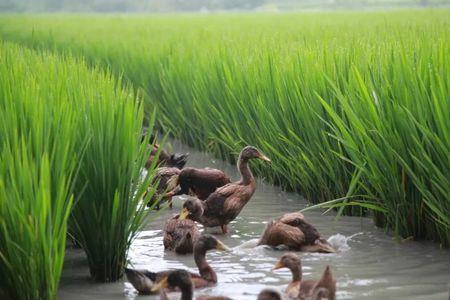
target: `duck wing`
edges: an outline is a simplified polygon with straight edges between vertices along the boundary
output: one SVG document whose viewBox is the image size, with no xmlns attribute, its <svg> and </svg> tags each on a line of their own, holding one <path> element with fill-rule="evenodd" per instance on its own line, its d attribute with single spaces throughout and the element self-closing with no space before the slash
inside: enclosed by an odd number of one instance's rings
<svg viewBox="0 0 450 300">
<path fill-rule="evenodd" d="M 310 299 L 311 296 L 313 292 L 315 286 L 317 282 L 316 280 L 302 280 L 300 284 L 298 298 L 299 299 L 303 300 Z"/>
<path fill-rule="evenodd" d="M 239 192 L 242 186 L 234 183 L 231 183 L 226 185 L 219 188 L 207 198 L 204 202 L 204 206 L 205 208 L 203 216 L 206 218 L 217 217 L 223 219 L 230 214 L 230 209 L 233 209 L 233 207 L 230 203 L 232 204 L 238 200 Z"/>
<path fill-rule="evenodd" d="M 184 219 L 182 220 L 178 219 L 178 216 L 174 216 L 173 218 L 167 221 L 164 230 L 164 235 L 163 242 L 165 249 L 176 252 L 181 254 L 192 253 L 193 251 L 193 245 L 194 241 L 198 238 L 200 234 L 195 222 L 189 219 Z"/>
<path fill-rule="evenodd" d="M 151 290 L 155 283 L 160 280 L 168 271 L 158 272 L 151 272 L 147 270 L 133 269 L 125 268 L 125 273 L 128 280 L 133 286 L 140 294 L 150 294 L 154 293 Z"/>
<path fill-rule="evenodd" d="M 297 228 L 302 231 L 305 237 L 305 244 L 312 245 L 319 239 L 321 238 L 320 234 L 316 228 L 313 225 L 306 221 L 303 214 L 299 212 L 292 213 L 287 213 L 277 220 L 283 223 Z"/>
</svg>

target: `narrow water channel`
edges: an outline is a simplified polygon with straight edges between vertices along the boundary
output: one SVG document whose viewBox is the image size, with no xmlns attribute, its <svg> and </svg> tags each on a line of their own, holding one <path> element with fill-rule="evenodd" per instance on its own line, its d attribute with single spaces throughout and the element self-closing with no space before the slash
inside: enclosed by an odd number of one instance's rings
<svg viewBox="0 0 450 300">
<path fill-rule="evenodd" d="M 319 277 L 326 265 L 330 265 L 337 279 L 337 299 L 448 299 L 448 293 L 450 277 L 450 250 L 440 249 L 437 244 L 426 242 L 398 242 L 381 229 L 375 228 L 371 219 L 355 217 L 342 217 L 336 222 L 332 212 L 324 216 L 318 211 L 304 213 L 306 218 L 312 222 L 326 238 L 330 237 L 333 243 L 339 247 L 339 253 L 333 254 L 298 253 L 302 256 L 304 279 L 315 279 Z M 271 268 L 283 252 L 261 247 L 255 247 L 255 241 L 260 235 L 268 221 L 284 213 L 299 210 L 307 206 L 305 201 L 299 194 L 282 192 L 280 188 L 258 181 L 257 191 L 236 220 L 230 225 L 231 233 L 226 236 L 218 235 L 219 239 L 234 250 L 230 252 L 208 252 L 207 259 L 218 275 L 218 286 L 197 291 L 197 295 L 225 295 L 237 300 L 255 299 L 260 290 L 267 287 L 283 290 L 292 277 L 287 269 L 271 272 Z M 179 211 L 184 198 L 174 198 L 174 209 L 150 213 L 148 224 L 135 241 L 129 254 L 129 258 L 136 268 L 146 268 L 156 271 L 173 268 L 186 268 L 192 271 L 197 271 L 192 255 L 183 256 L 164 252 L 162 228 L 166 219 L 172 214 Z M 67 255 L 57 299 L 71 300 L 80 299 L 159 299 L 159 296 L 138 296 L 124 277 L 119 283 L 105 284 L 92 283 L 89 279 L 87 263 L 81 250 L 69 249 Z M 190 152 L 189 166 L 218 168 L 223 170 L 236 181 L 239 177 L 235 167 L 201 152 L 196 151 L 172 140 L 173 149 L 177 152 Z M 174 293 L 172 299 L 179 299 L 179 294 Z M 215 232 L 209 228 L 207 232 Z"/>
</svg>

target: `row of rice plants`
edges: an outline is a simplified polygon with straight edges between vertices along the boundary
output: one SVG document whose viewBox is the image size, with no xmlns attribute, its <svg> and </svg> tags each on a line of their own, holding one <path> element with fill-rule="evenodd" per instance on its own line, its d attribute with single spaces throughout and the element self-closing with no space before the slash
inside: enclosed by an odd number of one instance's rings
<svg viewBox="0 0 450 300">
<path fill-rule="evenodd" d="M 323 13 L 270 15 L 158 16 L 51 16 L 3 17 L 0 21 L 2 37 L 32 46 L 73 52 L 122 74 L 144 92 L 151 103 L 158 107 L 158 124 L 187 143 L 213 152 L 232 161 L 243 144 L 254 144 L 270 155 L 274 163 L 270 167 L 262 166 L 256 172 L 286 188 L 301 191 L 313 204 L 345 196 L 362 196 L 344 199 L 345 204 L 355 205 L 374 211 L 378 225 L 393 229 L 399 236 L 434 239 L 448 246 L 450 220 L 448 180 L 449 161 L 445 159 L 448 149 L 448 138 L 444 120 L 448 116 L 449 82 L 449 31 L 448 10 L 425 10 L 363 13 Z"/>
<path fill-rule="evenodd" d="M 47 52 L 40 53 L 2 42 L 0 48 L 0 181 L 0 299 L 55 299 L 62 267 L 68 231 L 74 236 L 86 252 L 92 276 L 98 280 L 115 280 L 121 275 L 129 244 L 143 221 L 143 206 L 137 202 L 143 191 L 142 183 L 139 179 L 139 170 L 148 154 L 145 143 L 141 144 L 141 133 L 143 117 L 143 108 L 130 91 L 118 87 L 118 82 L 109 74 L 97 69 L 89 69 L 83 61 L 69 57 L 63 58 Z"/>
</svg>

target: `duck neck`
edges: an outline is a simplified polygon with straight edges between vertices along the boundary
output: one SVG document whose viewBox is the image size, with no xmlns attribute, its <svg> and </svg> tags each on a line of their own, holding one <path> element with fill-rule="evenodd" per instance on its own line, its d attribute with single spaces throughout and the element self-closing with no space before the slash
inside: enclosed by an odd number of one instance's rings
<svg viewBox="0 0 450 300">
<path fill-rule="evenodd" d="M 217 282 L 217 278 L 216 274 L 206 260 L 206 251 L 204 250 L 199 250 L 201 251 L 196 251 L 194 254 L 194 259 L 199 271 L 201 277 L 207 281 L 216 283 Z"/>
<path fill-rule="evenodd" d="M 292 281 L 301 281 L 302 279 L 302 273 L 301 269 L 302 269 L 301 263 L 297 264 L 299 265 L 295 265 L 291 268 L 290 268 L 292 275 Z"/>
<path fill-rule="evenodd" d="M 248 159 L 246 158 L 239 157 L 238 162 L 238 169 L 241 175 L 241 183 L 244 185 L 249 185 L 250 183 L 255 181 L 252 173 L 248 165 Z"/>
</svg>

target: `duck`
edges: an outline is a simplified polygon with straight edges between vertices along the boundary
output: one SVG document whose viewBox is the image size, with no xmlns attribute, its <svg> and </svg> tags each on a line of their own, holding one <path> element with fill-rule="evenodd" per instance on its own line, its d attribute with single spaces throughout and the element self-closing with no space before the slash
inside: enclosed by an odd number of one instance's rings
<svg viewBox="0 0 450 300">
<path fill-rule="evenodd" d="M 161 281 L 152 288 L 153 291 L 160 291 L 160 299 L 163 300 L 168 300 L 168 298 L 165 289 L 174 290 L 177 288 L 181 291 L 181 300 L 191 300 L 195 298 L 193 297 L 194 291 L 194 286 L 189 273 L 184 270 L 179 269 L 172 271 L 168 272 L 161 280 Z M 199 296 L 194 299 L 199 300 L 231 300 L 231 298 L 220 296 Z"/>
<path fill-rule="evenodd" d="M 199 219 L 195 220 L 206 227 L 213 227 L 220 226 L 223 234 L 228 233 L 228 224 L 236 218 L 255 192 L 256 188 L 256 181 L 248 165 L 250 159 L 260 159 L 267 162 L 271 162 L 269 158 L 262 154 L 259 150 L 252 146 L 246 146 L 241 151 L 237 161 L 237 166 L 242 178 L 239 181 L 230 183 L 216 189 L 203 203 L 204 213 Z"/>
<path fill-rule="evenodd" d="M 143 197 L 145 198 L 148 192 L 154 190 L 153 194 L 151 198 L 147 203 L 147 207 L 151 207 L 159 211 L 161 203 L 167 202 L 169 203 L 169 207 L 172 208 L 172 196 L 167 194 L 166 191 L 174 189 L 176 186 L 178 177 L 181 171 L 175 167 L 160 167 L 156 169 L 155 174 L 149 187 L 145 193 Z M 161 198 L 160 195 L 164 195 Z"/>
<path fill-rule="evenodd" d="M 335 300 L 336 285 L 336 281 L 331 271 L 330 266 L 327 265 L 320 279 L 318 280 L 303 280 L 302 275 L 302 268 L 301 259 L 294 253 L 285 253 L 279 260 L 271 270 L 275 270 L 283 268 L 288 268 L 292 274 L 292 281 L 287 285 L 286 292 L 290 298 L 297 299 L 315 299 L 313 300 L 320 299 Z"/>
<path fill-rule="evenodd" d="M 164 235 L 163 242 L 165 250 L 173 251 L 178 254 L 185 254 L 193 252 L 194 244 L 200 236 L 200 233 L 194 219 L 196 219 L 203 214 L 203 206 L 197 202 L 185 202 L 183 205 L 183 209 L 181 213 L 174 216 L 166 222 L 164 229 Z M 189 213 L 185 213 L 187 210 Z"/>
<path fill-rule="evenodd" d="M 213 236 L 208 234 L 204 234 L 197 239 L 194 244 L 194 259 L 199 271 L 199 274 L 189 272 L 191 278 L 194 284 L 195 289 L 211 286 L 217 284 L 217 276 L 215 272 L 206 260 L 206 252 L 213 249 L 224 251 L 228 251 L 229 248 Z M 126 268 L 125 273 L 128 280 L 139 293 L 142 294 L 154 293 L 153 289 L 154 285 L 167 275 L 169 271 L 152 272 L 147 270 L 132 269 Z"/>
<path fill-rule="evenodd" d="M 151 147 L 150 154 L 145 164 L 145 168 L 148 170 L 151 167 L 156 156 L 158 157 L 156 164 L 162 167 L 174 167 L 180 169 L 182 169 L 185 165 L 189 156 L 189 153 L 181 154 L 177 153 L 171 154 L 163 149 L 160 149 L 160 145 L 157 143 L 155 135 L 151 134 L 149 140 L 150 142 L 149 147 Z M 142 136 L 142 142 L 147 134 L 148 129 L 144 129 Z M 159 156 L 158 154 L 159 151 Z"/>
<path fill-rule="evenodd" d="M 271 289 L 267 289 L 269 288 L 262 290 L 258 295 L 257 300 L 283 300 L 283 298 L 278 291 Z"/>
<path fill-rule="evenodd" d="M 217 169 L 211 168 L 198 168 L 188 167 L 183 169 L 182 169 L 178 176 L 177 184 L 176 188 L 169 192 L 167 195 L 171 197 L 172 196 L 187 194 L 195 196 L 201 200 L 206 200 L 216 189 L 225 185 L 231 182 L 230 178 L 222 171 Z"/>
<path fill-rule="evenodd" d="M 287 246 L 290 250 L 310 252 L 332 253 L 336 252 L 332 245 L 324 238 L 323 238 L 315 227 L 306 221 L 303 214 L 299 212 L 294 212 L 285 214 L 281 217 L 271 221 L 267 225 L 257 245 L 266 245 L 274 247 L 281 245 Z"/>
</svg>

